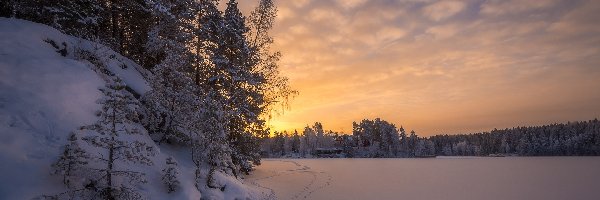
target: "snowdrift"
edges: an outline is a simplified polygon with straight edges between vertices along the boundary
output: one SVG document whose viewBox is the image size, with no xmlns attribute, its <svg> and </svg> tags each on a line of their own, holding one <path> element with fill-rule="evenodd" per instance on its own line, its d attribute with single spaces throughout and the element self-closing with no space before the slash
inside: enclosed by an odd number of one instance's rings
<svg viewBox="0 0 600 200">
<path fill-rule="evenodd" d="M 94 113 L 101 107 L 95 102 L 103 95 L 98 89 L 104 86 L 107 77 L 119 76 L 127 85 L 129 91 L 135 95 L 143 94 L 150 89 L 145 77 L 150 76 L 148 72 L 132 61 L 99 44 L 63 34 L 59 31 L 47 26 L 17 19 L 0 18 L 0 139 L 0 199 L 31 199 L 43 194 L 49 195 L 66 191 L 59 176 L 50 175 L 51 165 L 58 157 L 69 133 L 80 126 L 93 123 L 97 118 Z M 157 146 L 158 154 L 153 157 L 153 166 L 143 168 L 148 182 L 137 189 L 149 199 L 259 199 L 261 191 L 243 184 L 236 178 L 225 176 L 219 178 L 228 185 L 227 190 L 200 194 L 194 184 L 194 166 L 189 160 L 186 150 L 161 145 Z M 165 166 L 165 159 L 170 156 L 174 157 L 179 164 L 181 188 L 175 193 L 168 194 L 166 187 L 161 180 L 161 171 Z M 93 52 L 98 60 L 86 60 L 81 52 Z M 145 133 L 141 140 L 146 140 L 149 144 L 156 145 Z M 103 64 L 106 71 L 98 70 L 93 65 Z"/>
</svg>

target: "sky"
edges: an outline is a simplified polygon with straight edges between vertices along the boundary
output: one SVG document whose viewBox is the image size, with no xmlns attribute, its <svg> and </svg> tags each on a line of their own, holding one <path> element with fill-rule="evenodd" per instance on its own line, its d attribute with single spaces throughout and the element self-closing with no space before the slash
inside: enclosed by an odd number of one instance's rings
<svg viewBox="0 0 600 200">
<path fill-rule="evenodd" d="M 275 40 L 273 49 L 283 52 L 280 67 L 282 74 L 289 77 L 291 86 L 300 92 L 292 101 L 290 109 L 269 121 L 274 130 L 299 130 L 318 121 L 328 130 L 352 133 L 352 121 L 379 118 L 414 131 L 421 136 L 477 132 L 505 128 L 600 118 L 600 0 L 537 0 L 533 1 L 511 0 L 475 0 L 453 1 L 409 0 L 275 0 L 279 11 L 275 26 L 271 33 Z M 256 0 L 241 0 L 240 5 L 246 13 L 256 5 Z"/>
</svg>

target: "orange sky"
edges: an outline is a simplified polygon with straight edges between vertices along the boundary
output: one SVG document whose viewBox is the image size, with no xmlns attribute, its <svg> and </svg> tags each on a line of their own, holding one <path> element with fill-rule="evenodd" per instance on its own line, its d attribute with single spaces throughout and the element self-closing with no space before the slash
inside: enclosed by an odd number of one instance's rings
<svg viewBox="0 0 600 200">
<path fill-rule="evenodd" d="M 393 0 L 368 1 L 364 0 L 278 0 L 279 16 L 272 34 L 276 40 L 275 48 L 284 54 L 280 64 L 282 73 L 290 78 L 291 85 L 300 92 L 284 115 L 276 117 L 270 123 L 275 130 L 299 130 L 316 121 L 323 122 L 324 128 L 348 133 L 352 131 L 352 121 L 378 117 L 410 130 L 414 129 L 421 136 L 448 133 L 463 133 L 518 126 L 593 119 L 600 116 L 600 5 L 600 1 L 560 0 L 521 1 L 517 0 L 467 0 L 463 1 Z M 256 0 L 248 1 L 243 0 L 239 3 L 246 11 L 256 4 Z"/>
</svg>

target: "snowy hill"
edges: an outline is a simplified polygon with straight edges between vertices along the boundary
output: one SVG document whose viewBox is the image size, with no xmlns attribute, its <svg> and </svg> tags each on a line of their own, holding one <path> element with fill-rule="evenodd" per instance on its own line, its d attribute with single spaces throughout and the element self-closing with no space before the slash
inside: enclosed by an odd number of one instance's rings
<svg viewBox="0 0 600 200">
<path fill-rule="evenodd" d="M 17 19 L 0 18 L 0 164 L 0 199 L 30 199 L 43 194 L 52 195 L 66 190 L 61 181 L 61 177 L 51 175 L 51 165 L 60 155 L 62 146 L 66 144 L 68 134 L 83 125 L 90 124 L 97 120 L 96 111 L 101 107 L 96 101 L 103 95 L 98 89 L 104 86 L 109 78 L 116 76 L 121 78 L 133 95 L 140 95 L 150 90 L 149 84 L 144 79 L 151 74 L 132 61 L 99 44 L 65 35 L 51 27 Z M 211 199 L 254 199 L 259 198 L 257 190 L 248 187 L 233 177 L 221 176 L 222 181 L 229 183 L 226 191 L 209 194 L 200 194 L 194 184 L 194 166 L 183 151 L 167 146 L 158 146 L 145 134 L 131 139 L 144 141 L 156 147 L 158 153 L 151 159 L 154 165 L 140 168 L 146 175 L 147 183 L 138 188 L 142 194 L 150 199 L 197 199 L 201 197 Z M 174 193 L 169 194 L 161 179 L 161 173 L 165 166 L 165 159 L 172 155 L 179 164 L 181 189 Z"/>
</svg>

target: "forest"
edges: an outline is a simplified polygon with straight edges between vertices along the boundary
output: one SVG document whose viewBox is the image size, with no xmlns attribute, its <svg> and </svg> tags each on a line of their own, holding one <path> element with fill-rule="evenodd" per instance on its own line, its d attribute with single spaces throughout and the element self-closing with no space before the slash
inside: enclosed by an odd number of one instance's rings
<svg viewBox="0 0 600 200">
<path fill-rule="evenodd" d="M 0 72 L 7 81 L 0 83 L 0 94 L 8 96 L 0 99 L 0 115 L 2 135 L 11 139 L 1 157 L 7 160 L 7 174 L 15 172 L 2 186 L 12 185 L 16 176 L 25 176 L 26 181 L 17 182 L 15 187 L 37 183 L 35 192 L 22 187 L 10 194 L 19 197 L 24 190 L 39 199 L 144 199 L 150 194 L 161 193 L 161 197 L 189 199 L 198 195 L 205 199 L 225 199 L 225 193 L 234 193 L 226 199 L 253 199 L 244 194 L 243 178 L 259 166 L 263 158 L 426 158 L 440 156 L 600 156 L 600 123 L 597 119 L 539 126 L 518 127 L 465 134 L 442 134 L 426 137 L 419 136 L 416 132 L 379 118 L 352 122 L 352 133 L 343 133 L 326 130 L 320 121 L 293 132 L 270 130 L 267 122 L 276 114 L 289 107 L 289 103 L 298 93 L 280 72 L 279 60 L 283 55 L 272 48 L 274 40 L 270 34 L 277 16 L 277 7 L 272 0 L 261 0 L 249 14 L 243 15 L 236 0 L 5 0 L 0 3 L 0 34 L 13 36 L 2 41 L 15 47 L 23 46 L 41 49 L 32 54 L 43 58 L 31 58 L 21 51 L 0 49 L 4 60 L 0 64 L 13 67 Z M 28 91 L 42 83 L 75 89 L 71 91 L 59 91 L 56 99 L 81 103 L 76 92 L 101 96 L 95 101 L 94 123 L 79 124 L 73 130 L 56 133 L 62 125 L 74 122 L 51 116 L 68 110 L 53 111 L 63 104 L 30 108 L 47 101 L 42 97 L 55 96 Z M 78 82 L 60 82 L 67 72 L 79 72 L 76 76 L 90 72 L 103 83 L 100 89 L 77 78 L 88 91 L 75 90 Z M 28 164 L 45 164 L 46 158 L 53 159 L 50 165 L 28 167 L 43 171 L 54 178 L 34 177 L 19 168 Z M 31 38 L 14 36 L 23 30 L 38 30 Z M 25 81 L 16 75 L 42 70 Z M 33 149 L 24 156 L 10 157 L 22 148 Z M 144 186 L 159 184 L 163 190 L 157 192 Z M 62 183 L 60 187 L 50 187 L 56 180 Z M 53 149 L 61 152 L 51 156 L 46 155 Z M 25 62 L 36 59 L 45 61 L 33 64 Z M 42 71 L 53 69 L 65 70 L 58 73 Z M 61 34 L 47 33 L 40 32 L 58 30 Z M 24 98 L 35 99 L 22 104 Z M 73 97 L 65 100 L 60 95 Z M 5 27 L 17 28 L 8 31 Z"/>
<path fill-rule="evenodd" d="M 93 42 L 93 48 L 76 48 L 69 44 L 48 39 L 44 41 L 54 47 L 61 56 L 91 63 L 93 69 L 106 81 L 106 86 L 100 89 L 103 97 L 96 102 L 102 106 L 96 113 L 98 121 L 91 124 L 85 124 L 70 133 L 57 160 L 52 164 L 50 173 L 61 176 L 64 184 L 70 190 L 57 194 L 43 194 L 44 199 L 138 199 L 143 197 L 138 191 L 138 186 L 147 182 L 145 173 L 140 168 L 157 164 L 152 161 L 158 153 L 157 147 L 184 148 L 196 169 L 196 187 L 202 193 L 227 189 L 221 175 L 240 178 L 260 163 L 259 141 L 270 133 L 265 123 L 273 112 L 286 104 L 297 92 L 288 86 L 288 79 L 280 74 L 278 63 L 281 53 L 270 49 L 273 39 L 269 34 L 277 14 L 277 9 L 272 0 L 261 0 L 253 11 L 247 16 L 240 11 L 236 0 L 227 1 L 223 12 L 217 0 L 59 0 L 55 1 L 33 0 L 9 0 L 0 2 L 0 17 L 22 19 L 48 25 L 68 35 Z M 152 89 L 141 94 L 125 83 L 120 76 L 108 70 L 108 60 L 120 60 L 113 51 L 131 60 L 144 69 L 139 70 Z M 169 193 L 179 189 L 177 160 L 167 157 L 162 179 Z M 135 68 L 123 63 L 119 67 L 124 69 Z M 152 142 L 145 142 L 141 137 L 152 137 Z"/>
<path fill-rule="evenodd" d="M 496 129 L 487 132 L 464 134 L 446 134 L 427 137 L 420 137 L 412 130 L 408 135 L 403 126 L 398 128 L 393 124 L 379 118 L 372 120 L 365 119 L 359 123 L 353 122 L 353 134 L 344 134 L 331 131 L 325 131 L 322 124 L 317 122 L 312 126 L 306 126 L 302 132 L 295 131 L 291 134 L 286 132 L 276 132 L 271 138 L 263 140 L 262 153 L 264 157 L 351 157 L 384 158 L 399 157 L 403 158 L 443 156 L 596 156 L 600 155 L 600 123 L 597 119 L 586 121 L 577 121 L 564 124 L 553 124 L 541 126 L 520 127 L 510 128 L 500 130 Z"/>
</svg>

